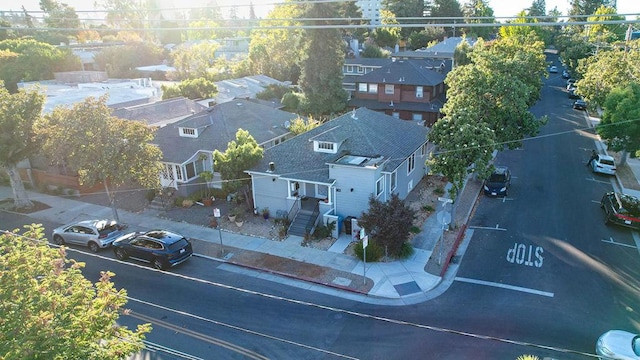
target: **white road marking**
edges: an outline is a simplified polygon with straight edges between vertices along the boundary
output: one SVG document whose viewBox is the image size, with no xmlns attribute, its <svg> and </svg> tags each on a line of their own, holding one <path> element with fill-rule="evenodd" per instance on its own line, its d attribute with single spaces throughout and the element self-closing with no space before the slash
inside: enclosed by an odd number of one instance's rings
<svg viewBox="0 0 640 360">
<path fill-rule="evenodd" d="M 498 224 L 497 223 L 495 227 L 491 227 L 473 226 L 469 226 L 470 229 L 477 229 L 492 230 L 505 231 L 508 229 L 501 228 L 500 229 Z"/>
<path fill-rule="evenodd" d="M 529 288 L 522 287 L 504 284 L 479 280 L 460 277 L 456 277 L 455 280 L 458 281 L 481 285 L 496 287 L 506 289 L 528 293 L 538 295 L 550 297 L 554 297 L 554 293 L 537 290 Z"/>
<path fill-rule="evenodd" d="M 608 181 L 610 182 L 599 180 L 598 180 L 592 177 L 593 178 L 586 178 L 587 181 L 591 181 L 604 184 L 609 184 L 612 182 Z"/>
<path fill-rule="evenodd" d="M 638 248 L 635 246 L 626 244 L 617 242 L 611 237 L 610 236 L 609 240 L 605 239 L 603 239 L 600 241 L 607 243 L 609 243 L 615 245 L 623 246 L 631 248 Z"/>
<path fill-rule="evenodd" d="M 636 247 L 640 254 L 640 237 L 637 231 L 632 231 L 632 236 L 636 245 Z"/>
</svg>

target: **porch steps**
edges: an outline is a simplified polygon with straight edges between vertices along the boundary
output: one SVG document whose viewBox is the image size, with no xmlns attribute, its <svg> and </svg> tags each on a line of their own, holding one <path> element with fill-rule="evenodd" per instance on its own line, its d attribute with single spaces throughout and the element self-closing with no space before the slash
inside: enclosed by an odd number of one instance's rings
<svg viewBox="0 0 640 360">
<path fill-rule="evenodd" d="M 306 230 L 305 228 L 311 219 L 313 212 L 306 210 L 300 210 L 294 220 L 289 227 L 288 234 L 292 235 L 301 236 L 305 235 Z"/>
<path fill-rule="evenodd" d="M 151 201 L 147 207 L 147 208 L 157 210 L 166 210 L 169 206 L 168 201 L 171 201 L 171 199 L 165 199 L 163 204 L 163 202 L 161 196 L 156 196 L 152 202 Z"/>
</svg>

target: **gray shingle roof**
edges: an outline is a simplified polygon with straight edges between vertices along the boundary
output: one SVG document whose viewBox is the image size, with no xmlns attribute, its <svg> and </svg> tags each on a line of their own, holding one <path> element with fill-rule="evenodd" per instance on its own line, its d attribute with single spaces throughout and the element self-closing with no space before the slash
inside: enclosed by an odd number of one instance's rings
<svg viewBox="0 0 640 360">
<path fill-rule="evenodd" d="M 262 144 L 270 140 L 288 133 L 290 131 L 284 127 L 284 122 L 296 119 L 297 115 L 246 100 L 240 99 L 220 104 L 158 129 L 154 142 L 159 146 L 163 153 L 163 162 L 182 163 L 201 150 L 208 151 L 218 150 L 225 151 L 229 141 L 234 140 L 237 130 L 241 128 L 248 131 L 258 143 Z M 179 127 L 198 128 L 199 138 L 180 137 Z"/>
<path fill-rule="evenodd" d="M 148 125 L 163 124 L 173 120 L 177 120 L 204 109 L 202 105 L 183 97 L 180 97 L 137 106 L 117 108 L 112 111 L 112 115 L 123 119 L 141 121 Z"/>
<path fill-rule="evenodd" d="M 282 177 L 307 181 L 330 183 L 328 163 L 332 163 L 346 155 L 355 155 L 369 157 L 383 157 L 386 162 L 384 166 L 384 171 L 392 171 L 400 165 L 407 157 L 426 142 L 428 128 L 417 125 L 413 122 L 402 120 L 364 108 L 360 108 L 354 111 L 341 116 L 305 133 L 299 135 L 265 151 L 263 159 L 249 172 L 266 173 L 270 162 L 274 162 L 276 170 L 271 173 Z M 322 153 L 313 151 L 313 140 L 324 139 L 332 142 L 330 138 L 343 140 L 336 154 Z"/>
<path fill-rule="evenodd" d="M 361 76 L 357 82 L 377 83 L 402 84 L 428 86 L 434 86 L 443 83 L 445 78 L 444 74 L 427 68 L 426 64 L 423 61 L 406 59 L 407 60 L 397 60 L 378 69 L 376 69 L 367 74 Z"/>
</svg>

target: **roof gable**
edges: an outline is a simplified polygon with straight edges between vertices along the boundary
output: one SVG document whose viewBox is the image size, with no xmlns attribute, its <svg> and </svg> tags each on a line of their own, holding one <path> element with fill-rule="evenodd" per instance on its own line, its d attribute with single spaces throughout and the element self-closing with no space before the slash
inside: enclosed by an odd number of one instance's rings
<svg viewBox="0 0 640 360">
<path fill-rule="evenodd" d="M 397 60 L 393 62 L 361 76 L 358 82 L 379 83 L 416 85 L 421 86 L 435 86 L 444 82 L 445 76 L 444 74 L 431 69 L 429 65 L 423 61 L 417 60 Z"/>
<path fill-rule="evenodd" d="M 330 182 L 329 177 L 328 163 L 336 163 L 346 155 L 381 159 L 385 164 L 384 171 L 392 171 L 396 168 L 411 154 L 426 143 L 426 137 L 429 129 L 409 121 L 402 120 L 364 108 L 360 108 L 350 113 L 343 115 L 271 148 L 265 150 L 264 157 L 251 171 L 261 173 L 265 173 L 271 161 L 275 164 L 275 168 L 271 173 L 280 175 L 287 178 L 321 182 Z M 320 139 L 340 141 L 340 145 L 336 153 L 316 152 L 313 147 L 315 139 Z"/>
</svg>

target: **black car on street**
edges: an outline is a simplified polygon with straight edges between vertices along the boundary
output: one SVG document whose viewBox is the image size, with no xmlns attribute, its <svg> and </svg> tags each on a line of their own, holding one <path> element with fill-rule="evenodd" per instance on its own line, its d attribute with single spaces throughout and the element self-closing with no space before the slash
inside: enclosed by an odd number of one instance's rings
<svg viewBox="0 0 640 360">
<path fill-rule="evenodd" d="M 164 230 L 152 230 L 147 232 L 135 232 L 124 235 L 114 241 L 112 245 L 115 254 L 118 259 L 123 260 L 130 258 L 149 263 L 157 269 L 163 270 L 177 265 L 189 259 L 193 255 L 192 244 L 185 237 L 179 234 Z"/>
</svg>

